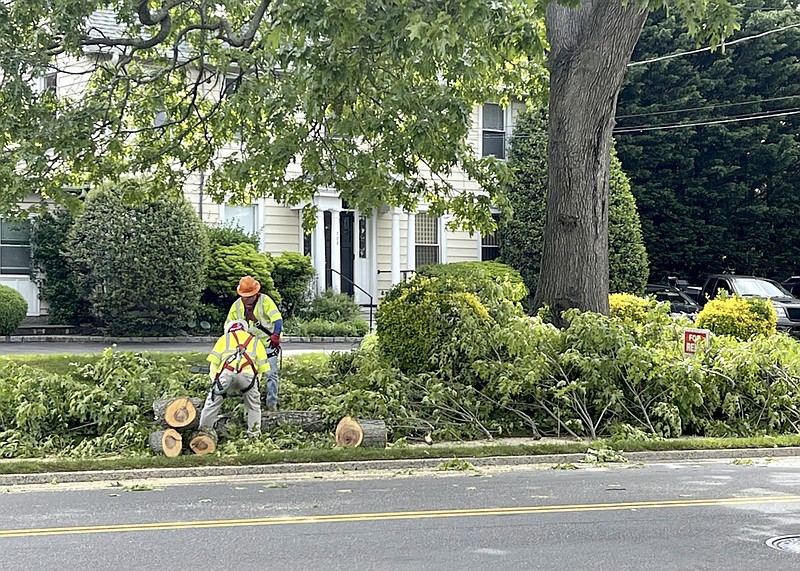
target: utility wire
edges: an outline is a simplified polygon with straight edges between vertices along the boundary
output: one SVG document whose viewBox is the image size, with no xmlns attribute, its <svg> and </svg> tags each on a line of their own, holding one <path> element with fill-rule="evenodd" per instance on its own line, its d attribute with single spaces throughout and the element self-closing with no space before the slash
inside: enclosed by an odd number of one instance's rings
<svg viewBox="0 0 800 571">
<path fill-rule="evenodd" d="M 743 42 L 759 38 L 776 33 L 784 31 L 791 28 L 800 27 L 800 23 L 793 24 L 770 30 L 757 34 L 749 36 L 745 36 L 729 42 L 721 42 L 720 47 L 725 47 L 734 45 Z M 638 66 L 693 54 L 709 51 L 713 48 L 709 47 L 688 51 L 676 53 L 658 57 L 651 59 L 628 63 L 626 67 Z"/>
<path fill-rule="evenodd" d="M 770 98 L 755 99 L 741 102 L 727 103 L 712 104 L 704 106 L 661 111 L 622 115 L 616 115 L 617 120 L 636 117 L 654 116 L 674 114 L 695 111 L 700 111 L 721 108 L 757 104 L 799 98 L 800 94 L 794 95 Z"/>
<path fill-rule="evenodd" d="M 613 134 L 622 134 L 626 133 L 639 132 L 663 130 L 671 130 L 683 128 L 748 121 L 790 116 L 800 114 L 800 108 L 794 108 L 756 115 L 743 116 L 723 119 L 665 125 L 649 126 L 625 127 L 613 130 Z"/>
</svg>

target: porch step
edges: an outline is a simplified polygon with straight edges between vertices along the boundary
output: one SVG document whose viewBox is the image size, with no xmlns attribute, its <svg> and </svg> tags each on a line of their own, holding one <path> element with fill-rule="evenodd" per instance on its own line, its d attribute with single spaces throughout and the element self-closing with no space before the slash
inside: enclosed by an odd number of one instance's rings
<svg viewBox="0 0 800 571">
<path fill-rule="evenodd" d="M 376 325 L 377 307 L 376 305 L 371 306 L 367 304 L 362 304 L 360 307 L 360 317 L 365 320 L 369 325 L 370 321 L 370 306 L 371 308 L 371 327 L 370 332 L 374 333 L 376 329 Z"/>
<path fill-rule="evenodd" d="M 44 335 L 68 335 L 76 333 L 78 328 L 71 325 L 67 325 L 27 323 L 22 323 L 14 333 L 15 336 Z"/>
</svg>

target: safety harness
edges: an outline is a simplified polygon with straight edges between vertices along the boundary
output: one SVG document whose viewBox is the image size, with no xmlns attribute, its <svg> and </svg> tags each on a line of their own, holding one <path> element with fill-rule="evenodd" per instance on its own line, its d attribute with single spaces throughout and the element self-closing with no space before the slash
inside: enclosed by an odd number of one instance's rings
<svg viewBox="0 0 800 571">
<path fill-rule="evenodd" d="M 247 333 L 247 338 L 241 343 L 238 336 L 239 331 L 229 332 L 233 337 L 237 345 L 235 351 L 226 357 L 220 366 L 212 384 L 212 394 L 215 396 L 221 396 L 225 398 L 233 380 L 232 375 L 229 379 L 227 383 L 223 385 L 221 377 L 223 371 L 231 371 L 235 374 L 239 373 L 246 367 L 250 367 L 253 378 L 251 382 L 240 394 L 244 394 L 253 389 L 257 381 L 257 368 L 252 358 L 247 351 L 247 347 L 254 338 L 252 334 Z"/>
</svg>

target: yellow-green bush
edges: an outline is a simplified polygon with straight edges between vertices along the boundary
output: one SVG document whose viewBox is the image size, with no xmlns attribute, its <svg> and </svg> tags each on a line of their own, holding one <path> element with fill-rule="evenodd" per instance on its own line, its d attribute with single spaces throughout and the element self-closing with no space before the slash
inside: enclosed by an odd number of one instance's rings
<svg viewBox="0 0 800 571">
<path fill-rule="evenodd" d="M 731 297 L 719 297 L 708 302 L 698 315 L 696 323 L 697 327 L 708 329 L 717 335 L 727 335 L 742 340 L 746 340 L 756 336 L 768 336 L 776 333 L 777 319 L 775 309 L 770 301 L 757 298 L 744 298 L 737 296 Z"/>
<path fill-rule="evenodd" d="M 477 343 L 493 320 L 486 308 L 475 294 L 463 291 L 463 285 L 451 280 L 418 276 L 408 282 L 397 285 L 381 302 L 378 309 L 377 322 L 378 343 L 382 354 L 395 366 L 405 372 L 414 373 L 437 370 L 432 359 L 443 354 L 462 354 Z"/>
<path fill-rule="evenodd" d="M 657 302 L 630 294 L 624 293 L 614 293 L 609 295 L 610 316 L 616 318 L 632 321 L 638 323 L 645 323 L 648 318 L 648 313 L 656 307 Z"/>
</svg>

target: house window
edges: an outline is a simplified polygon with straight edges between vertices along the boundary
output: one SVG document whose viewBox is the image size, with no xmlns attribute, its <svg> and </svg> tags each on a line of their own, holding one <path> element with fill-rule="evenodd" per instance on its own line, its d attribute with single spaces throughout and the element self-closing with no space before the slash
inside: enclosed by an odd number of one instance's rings
<svg viewBox="0 0 800 571">
<path fill-rule="evenodd" d="M 237 226 L 243 230 L 246 234 L 258 234 L 257 216 L 256 215 L 257 209 L 255 204 L 244 206 L 239 206 L 225 205 L 225 223 L 233 226 Z"/>
<path fill-rule="evenodd" d="M 500 159 L 505 159 L 505 114 L 504 110 L 500 105 L 494 104 L 485 104 L 483 107 L 482 120 L 482 156 L 494 156 Z"/>
<path fill-rule="evenodd" d="M 29 276 L 31 271 L 30 224 L 27 220 L 19 222 L 0 221 L 0 274 L 7 275 L 24 275 Z"/>
<path fill-rule="evenodd" d="M 481 239 L 481 261 L 491 261 L 497 259 L 499 256 L 499 238 L 498 236 L 499 230 L 496 228 L 494 232 L 487 234 L 482 234 Z M 498 215 L 492 215 L 496 223 L 498 220 Z"/>
<path fill-rule="evenodd" d="M 420 267 L 429 264 L 434 264 L 439 262 L 439 219 L 426 213 L 417 213 L 415 221 L 415 235 L 416 241 L 415 254 L 416 262 L 415 267 Z"/>
</svg>

